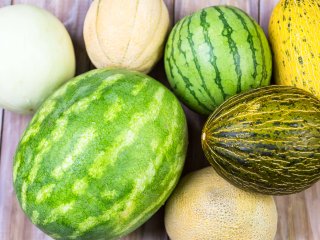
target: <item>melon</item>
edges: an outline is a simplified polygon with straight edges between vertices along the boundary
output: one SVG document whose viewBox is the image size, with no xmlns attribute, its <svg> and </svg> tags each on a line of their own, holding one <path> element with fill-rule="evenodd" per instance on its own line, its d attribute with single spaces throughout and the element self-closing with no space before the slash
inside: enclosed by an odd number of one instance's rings
<svg viewBox="0 0 320 240">
<path fill-rule="evenodd" d="M 159 82 L 141 73 L 117 69 L 102 69 L 88 72 L 73 79 L 62 87 L 46 100 L 32 119 L 19 144 L 15 155 L 13 172 L 14 186 L 18 199 L 23 210 L 33 223 L 50 236 L 56 239 L 116 239 L 129 233 L 145 222 L 149 218 L 161 207 L 176 185 L 183 167 L 187 148 L 187 127 L 186 120 L 182 107 L 174 95 Z"/>
<path fill-rule="evenodd" d="M 320 35 L 319 27 L 320 9 L 319 1 L 302 0 L 298 1 L 292 0 L 281 0 L 274 9 L 271 16 L 269 26 L 269 33 L 271 46 L 274 54 L 274 63 L 275 69 L 274 73 L 276 84 L 283 85 L 294 86 L 309 91 L 320 99 L 320 71 L 319 67 L 320 53 L 319 39 Z"/>
<path fill-rule="evenodd" d="M 208 119 L 202 131 L 202 146 L 207 159 L 220 175 L 235 185 L 243 189 L 264 194 L 281 195 L 299 192 L 309 187 L 320 179 L 320 101 L 313 95 L 301 89 L 288 86 L 279 86 L 275 85 L 252 90 L 248 92 L 234 96 L 221 105 Z"/>
<path fill-rule="evenodd" d="M 64 25 L 56 17 L 46 10 L 31 5 L 23 4 L 18 4 L 0 8 L 0 79 L 0 107 L 22 114 L 33 114 L 45 99 L 49 97 L 52 93 L 64 83 L 74 77 L 76 68 L 76 63 L 73 45 L 70 37 Z"/>
<path fill-rule="evenodd" d="M 273 240 L 275 236 L 277 228 L 277 212 L 275 203 L 272 197 L 248 192 L 242 190 L 229 183 L 218 175 L 211 167 L 208 167 L 189 174 L 183 178 L 166 203 L 165 212 L 165 226 L 171 240 L 229 240 L 233 239 L 240 240 Z"/>
<path fill-rule="evenodd" d="M 169 12 L 163 0 L 141 0 L 137 1 L 127 0 L 96 0 L 92 2 L 85 19 L 83 32 L 86 48 L 89 56 L 93 64 L 98 68 L 109 67 L 107 66 L 120 67 L 146 73 L 150 72 L 153 67 L 156 63 L 163 55 L 163 50 L 165 42 L 170 26 Z"/>
<path fill-rule="evenodd" d="M 229 6 L 213 6 L 199 11 L 180 20 L 174 27 L 167 42 L 165 50 L 165 68 L 168 79 L 173 90 L 180 99 L 190 108 L 199 113 L 208 115 L 226 99 L 238 93 L 262 86 L 269 85 L 272 71 L 272 61 L 270 49 L 265 35 L 262 29 L 251 17 L 241 10 L 237 8 Z"/>
</svg>

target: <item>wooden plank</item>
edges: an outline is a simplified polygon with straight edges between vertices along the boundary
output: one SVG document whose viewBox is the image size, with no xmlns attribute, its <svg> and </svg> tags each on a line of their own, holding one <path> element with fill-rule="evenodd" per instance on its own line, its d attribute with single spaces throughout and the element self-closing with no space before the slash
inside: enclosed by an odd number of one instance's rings
<svg viewBox="0 0 320 240">
<path fill-rule="evenodd" d="M 1 157 L 0 174 L 0 239 L 33 239 L 27 237 L 35 236 L 34 234 L 30 235 L 31 225 L 22 212 L 16 199 L 12 184 L 12 160 L 16 146 L 19 140 L 20 136 L 31 117 L 21 116 L 5 110 L 4 117 L 4 123 L 2 147 Z"/>
<path fill-rule="evenodd" d="M 174 22 L 174 0 L 164 0 L 165 3 L 168 9 L 171 23 L 172 25 Z"/>
<path fill-rule="evenodd" d="M 306 239 L 315 240 L 320 239 L 319 215 L 320 207 L 320 183 L 317 183 L 309 189 L 300 193 L 287 196 L 280 196 L 275 198 L 276 200 L 279 218 L 278 219 L 278 230 L 276 240 L 289 239 Z"/>
<path fill-rule="evenodd" d="M 272 11 L 275 6 L 279 1 L 280 0 L 260 0 L 260 9 L 259 20 L 260 24 L 264 30 L 267 35 L 268 35 L 268 27 L 269 21 Z"/>
<path fill-rule="evenodd" d="M 1 0 L 0 3 L 0 8 L 3 7 L 4 7 L 11 4 L 11 0 Z"/>
<path fill-rule="evenodd" d="M 3 111 L 4 111 L 1 107 L 0 110 L 0 157 L 1 155 L 1 148 L 2 136 L 3 122 L 2 123 L 3 117 Z M 1 156 L 0 158 L 0 167 L 1 165 Z"/>
<path fill-rule="evenodd" d="M 230 5 L 235 6 L 244 10 L 254 17 L 254 18 L 258 19 L 258 1 L 256 0 L 240 0 L 242 1 L 236 0 L 203 0 L 199 1 L 191 0 L 176 0 L 175 3 L 175 21 L 179 20 L 180 19 L 184 16 L 188 15 L 198 10 L 199 9 L 215 5 Z"/>
<path fill-rule="evenodd" d="M 21 134 L 25 128 L 31 117 L 17 115 L 8 111 L 5 111 L 4 118 L 4 123 L 0 171 L 0 239 L 7 239 L 22 240 L 26 239 L 43 240 L 51 239 L 30 223 L 20 208 L 15 196 L 12 184 L 12 158 Z M 87 71 L 91 66 L 90 62 L 87 56 L 82 35 L 83 23 L 85 15 L 92 0 L 72 1 L 57 0 L 53 1 L 47 0 L 43 1 L 29 0 L 18 0 L 12 2 L 15 4 L 22 3 L 26 3 L 39 6 L 50 11 L 60 19 L 64 23 L 70 34 L 76 51 L 77 65 L 77 73 L 81 73 Z"/>
</svg>

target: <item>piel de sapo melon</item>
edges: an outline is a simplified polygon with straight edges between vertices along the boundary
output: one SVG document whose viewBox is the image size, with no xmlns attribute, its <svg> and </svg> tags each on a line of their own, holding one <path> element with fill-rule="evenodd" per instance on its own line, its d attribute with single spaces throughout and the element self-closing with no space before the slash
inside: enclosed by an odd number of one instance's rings
<svg viewBox="0 0 320 240">
<path fill-rule="evenodd" d="M 223 104 L 210 116 L 203 129 L 202 144 L 206 157 L 218 173 L 235 185 L 243 189 L 261 193 L 278 195 L 295 193 L 308 188 L 320 178 L 320 101 L 310 93 L 298 88 L 287 86 L 269 86 L 244 93 L 231 98 Z"/>
</svg>

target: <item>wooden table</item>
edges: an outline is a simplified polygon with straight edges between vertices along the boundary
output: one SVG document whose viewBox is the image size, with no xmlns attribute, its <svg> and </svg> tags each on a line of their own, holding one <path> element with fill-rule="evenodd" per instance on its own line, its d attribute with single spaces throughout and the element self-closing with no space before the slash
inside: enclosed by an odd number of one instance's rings
<svg viewBox="0 0 320 240">
<path fill-rule="evenodd" d="M 19 206 L 14 193 L 12 182 L 12 158 L 19 139 L 31 117 L 18 115 L 8 111 L 0 109 L 1 156 L 0 161 L 0 240 L 42 240 L 50 238 L 33 226 L 23 213 Z M 276 239 L 287 240 L 320 240 L 320 182 L 308 190 L 298 194 L 282 197 L 276 197 L 277 206 L 279 215 L 278 228 Z M 28 3 L 42 7 L 52 12 L 65 24 L 72 37 L 76 51 L 77 63 L 77 75 L 93 68 L 86 53 L 82 33 L 84 18 L 92 0 L 0 0 L 0 7 L 11 4 Z M 247 12 L 260 23 L 266 32 L 270 14 L 278 0 L 165 0 L 170 12 L 172 21 L 175 22 L 184 16 L 196 10 L 210 5 L 227 4 L 240 7 Z M 184 171 L 185 173 L 208 165 L 203 155 L 200 144 L 200 132 L 205 119 L 198 115 L 186 109 L 188 118 L 190 137 L 190 145 L 186 165 Z M 123 239 L 131 240 L 136 239 L 168 239 L 163 224 L 163 208 L 145 224 L 133 233 Z M 162 60 L 150 74 L 157 79 L 167 84 L 162 62 Z"/>
</svg>

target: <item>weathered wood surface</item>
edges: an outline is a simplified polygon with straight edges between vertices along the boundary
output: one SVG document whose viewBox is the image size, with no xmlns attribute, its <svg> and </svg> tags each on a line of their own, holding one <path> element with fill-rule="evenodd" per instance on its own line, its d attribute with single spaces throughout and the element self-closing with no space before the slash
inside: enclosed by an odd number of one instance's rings
<svg viewBox="0 0 320 240">
<path fill-rule="evenodd" d="M 0 108 L 0 133 L 2 132 L 0 167 L 0 240 L 46 240 L 51 239 L 31 224 L 22 212 L 19 206 L 15 196 L 12 184 L 12 159 L 17 144 L 22 133 L 30 119 L 30 116 L 21 116 L 5 110 L 3 114 Z M 276 197 L 277 206 L 279 215 L 278 228 L 276 240 L 320 240 L 320 182 L 309 189 L 299 194 L 282 197 Z M 79 74 L 93 68 L 86 54 L 82 34 L 82 28 L 85 15 L 92 0 L 45 0 L 41 1 L 35 0 L 0 0 L 0 7 L 10 4 L 26 3 L 30 3 L 47 9 L 57 16 L 66 26 L 72 38 L 76 50 L 77 64 L 77 73 Z M 212 5 L 225 4 L 233 5 L 243 9 L 256 19 L 266 32 L 271 11 L 279 0 L 174 0 L 166 0 L 169 10 L 172 22 L 176 22 L 184 16 L 204 7 Z M 200 140 L 200 133 L 205 119 L 185 108 L 187 114 L 190 134 L 188 155 L 184 173 L 209 165 L 205 160 L 201 149 Z M 123 239 L 130 240 L 137 239 L 157 239 L 161 240 L 168 239 L 163 224 L 163 209 L 159 209 L 161 210 L 145 224 L 133 233 Z M 162 62 L 161 60 L 157 67 L 152 71 L 151 75 L 167 84 Z"/>
</svg>

